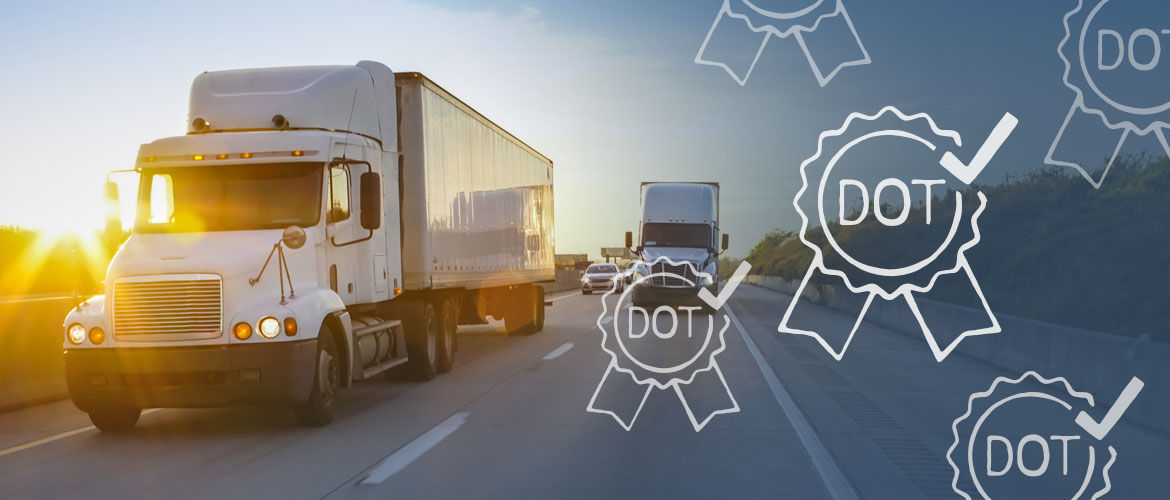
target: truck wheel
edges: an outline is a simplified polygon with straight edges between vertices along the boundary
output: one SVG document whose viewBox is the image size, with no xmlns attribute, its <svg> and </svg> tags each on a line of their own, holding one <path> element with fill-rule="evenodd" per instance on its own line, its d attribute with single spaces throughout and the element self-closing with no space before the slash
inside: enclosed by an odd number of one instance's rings
<svg viewBox="0 0 1170 500">
<path fill-rule="evenodd" d="M 509 309 L 505 315 L 505 327 L 508 333 L 514 335 L 530 335 L 537 331 L 536 327 L 537 311 L 538 307 L 536 299 L 538 294 L 534 289 L 540 287 L 525 286 L 515 291 L 509 302 Z M 543 308 L 543 301 L 541 299 L 539 308 Z"/>
<path fill-rule="evenodd" d="M 545 291 L 543 287 L 536 287 L 536 318 L 534 324 L 535 332 L 543 331 L 545 320 Z"/>
<path fill-rule="evenodd" d="M 435 378 L 438 368 L 437 364 L 438 352 L 439 322 L 434 308 L 431 303 L 424 301 L 417 301 L 406 304 L 403 318 L 403 327 L 405 328 L 408 357 L 407 370 L 416 380 L 426 381 Z"/>
<path fill-rule="evenodd" d="M 120 403 L 115 403 L 111 402 L 102 406 L 87 413 L 93 425 L 103 432 L 114 432 L 127 430 L 133 427 L 139 419 L 141 414 L 141 410 L 137 408 L 132 408 Z"/>
<path fill-rule="evenodd" d="M 324 324 L 318 337 L 316 363 L 309 400 L 293 409 L 298 421 L 304 425 L 318 427 L 326 425 L 332 422 L 334 415 L 334 403 L 340 387 L 340 368 L 332 330 Z"/>
<path fill-rule="evenodd" d="M 456 300 L 451 299 L 445 299 L 435 302 L 439 309 L 437 314 L 439 335 L 438 339 L 437 362 L 437 372 L 446 373 L 452 371 L 455 358 L 456 346 L 456 333 L 458 325 L 458 317 L 459 313 Z"/>
</svg>

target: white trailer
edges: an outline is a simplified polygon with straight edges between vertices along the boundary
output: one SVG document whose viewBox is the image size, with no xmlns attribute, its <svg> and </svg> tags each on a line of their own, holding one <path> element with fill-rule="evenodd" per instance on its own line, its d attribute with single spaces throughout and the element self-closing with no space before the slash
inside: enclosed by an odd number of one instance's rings
<svg viewBox="0 0 1170 500">
<path fill-rule="evenodd" d="M 407 374 L 425 380 L 454 367 L 457 325 L 502 318 L 511 333 L 535 333 L 543 328 L 545 300 L 538 282 L 555 280 L 551 161 L 418 73 L 395 73 L 380 63 L 364 61 L 356 65 L 255 69 L 202 73 L 192 85 L 187 134 L 142 144 L 134 169 L 140 176 L 133 233 L 109 264 L 105 295 L 87 299 L 65 318 L 66 377 L 73 401 L 102 431 L 133 427 L 143 408 L 275 404 L 294 407 L 299 421 L 314 426 L 331 422 L 337 389 L 383 373 Z"/>
</svg>

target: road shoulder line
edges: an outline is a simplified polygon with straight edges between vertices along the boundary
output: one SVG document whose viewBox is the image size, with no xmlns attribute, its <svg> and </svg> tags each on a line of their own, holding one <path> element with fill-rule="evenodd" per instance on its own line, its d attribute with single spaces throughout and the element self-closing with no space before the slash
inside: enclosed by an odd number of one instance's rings
<svg viewBox="0 0 1170 500">
<path fill-rule="evenodd" d="M 762 373 L 775 398 L 794 429 L 800 442 L 808 455 L 822 483 L 830 497 L 835 500 L 858 500 L 860 497 L 826 448 L 801 410 L 780 382 L 771 368 L 728 304 L 724 308 L 741 335 L 758 367 Z"/>
<path fill-rule="evenodd" d="M 0 457 L 15 453 L 66 438 L 92 430 L 97 430 L 94 425 L 88 426 L 62 432 L 5 449 L 0 450 Z M 162 410 L 156 408 L 142 411 L 142 416 Z"/>
</svg>

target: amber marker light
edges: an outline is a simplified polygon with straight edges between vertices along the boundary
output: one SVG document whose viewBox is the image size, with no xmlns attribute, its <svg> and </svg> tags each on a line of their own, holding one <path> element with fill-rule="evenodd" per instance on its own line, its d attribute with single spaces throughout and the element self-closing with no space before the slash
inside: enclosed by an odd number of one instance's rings
<svg viewBox="0 0 1170 500">
<path fill-rule="evenodd" d="M 298 328 L 297 322 L 295 318 L 289 317 L 284 319 L 284 328 L 286 336 L 294 336 L 297 334 Z"/>
<path fill-rule="evenodd" d="M 250 324 L 246 322 L 242 322 L 236 324 L 233 329 L 233 334 L 237 339 L 242 340 L 246 340 L 250 338 L 252 334 L 252 328 Z"/>
<path fill-rule="evenodd" d="M 216 157 L 216 159 L 223 160 L 221 159 L 226 159 L 230 156 L 227 154 L 217 154 Z"/>
<path fill-rule="evenodd" d="M 193 155 L 192 159 L 195 161 L 199 161 L 204 160 L 204 155 Z"/>
<path fill-rule="evenodd" d="M 291 152 L 291 156 L 297 157 L 304 156 L 304 151 L 300 150 L 296 150 Z"/>
<path fill-rule="evenodd" d="M 95 327 L 90 329 L 88 333 L 88 337 L 91 343 L 95 345 L 99 345 L 103 343 L 105 336 L 104 332 L 100 327 Z"/>
<path fill-rule="evenodd" d="M 253 154 L 254 153 L 242 153 L 241 156 L 241 158 L 246 159 L 252 158 Z"/>
</svg>

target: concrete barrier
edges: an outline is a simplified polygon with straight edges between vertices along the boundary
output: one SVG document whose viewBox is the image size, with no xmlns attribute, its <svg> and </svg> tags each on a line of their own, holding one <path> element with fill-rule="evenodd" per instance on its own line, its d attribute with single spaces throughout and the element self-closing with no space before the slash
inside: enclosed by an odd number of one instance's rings
<svg viewBox="0 0 1170 500">
<path fill-rule="evenodd" d="M 966 338 L 953 353 L 983 361 L 1018 375 L 1032 370 L 1046 377 L 1064 377 L 1078 390 L 1088 392 L 1111 402 L 1134 375 L 1146 382 L 1146 386 L 1125 415 L 1127 420 L 1164 431 L 1170 431 L 1170 419 L 1166 418 L 1170 403 L 1170 386 L 1162 382 L 1170 379 L 1170 344 L 1160 343 L 1053 324 L 996 312 L 1002 331 L 998 333 Z M 986 327 L 987 317 L 982 310 L 917 298 L 916 302 L 925 318 L 937 318 L 939 328 L 957 332 Z M 925 342 L 921 326 L 904 300 L 888 301 L 876 297 L 866 314 L 866 320 Z M 803 294 L 815 303 L 839 310 L 859 310 L 866 297 L 831 285 L 809 286 L 817 291 Z M 744 282 L 792 295 L 800 283 L 776 277 L 748 276 Z"/>
<path fill-rule="evenodd" d="M 578 290 L 581 286 L 581 275 L 579 271 L 573 270 L 562 270 L 558 269 L 556 272 L 556 278 L 555 282 L 541 283 L 541 286 L 545 288 L 545 293 L 551 293 L 569 290 Z"/>
<path fill-rule="evenodd" d="M 64 332 L 62 325 L 65 316 L 76 302 L 72 297 L 50 294 L 36 296 L 0 297 L 0 411 L 3 411 L 66 397 L 67 391 L 64 380 L 62 343 Z"/>
</svg>

